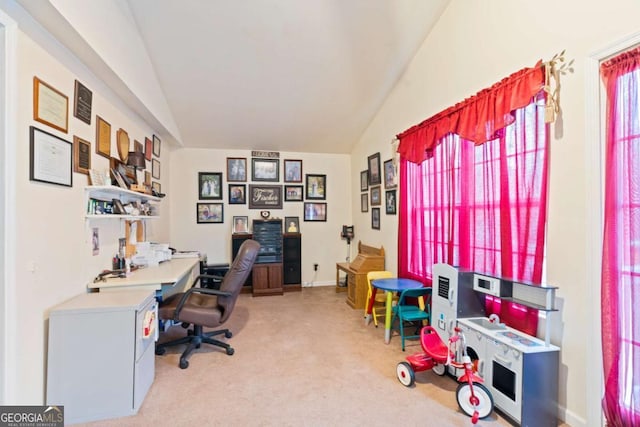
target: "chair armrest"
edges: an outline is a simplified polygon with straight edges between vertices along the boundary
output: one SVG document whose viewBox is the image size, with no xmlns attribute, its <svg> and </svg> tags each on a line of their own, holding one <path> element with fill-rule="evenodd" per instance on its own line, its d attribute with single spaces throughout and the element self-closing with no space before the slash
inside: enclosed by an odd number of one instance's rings
<svg viewBox="0 0 640 427">
<path fill-rule="evenodd" d="M 183 294 L 174 312 L 174 320 L 178 322 L 180 321 L 178 318 L 181 311 L 189 296 L 194 293 L 198 293 L 210 295 L 225 296 L 229 296 L 233 295 L 229 292 L 222 291 L 213 289 L 192 287 Z"/>
<path fill-rule="evenodd" d="M 216 279 L 220 280 L 224 279 L 224 277 L 215 275 L 201 274 L 196 277 L 191 286 L 191 288 L 193 288 L 197 285 L 200 280 L 204 278 L 207 279 Z"/>
</svg>

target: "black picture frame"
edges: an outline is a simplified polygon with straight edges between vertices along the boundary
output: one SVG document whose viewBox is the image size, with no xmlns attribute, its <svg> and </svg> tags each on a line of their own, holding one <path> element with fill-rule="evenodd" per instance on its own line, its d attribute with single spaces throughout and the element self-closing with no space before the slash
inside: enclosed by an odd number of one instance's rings
<svg viewBox="0 0 640 427">
<path fill-rule="evenodd" d="M 318 221 L 327 222 L 327 203 L 323 202 L 304 202 L 304 221 Z"/>
<path fill-rule="evenodd" d="M 284 185 L 285 202 L 290 202 L 303 201 L 304 197 L 304 185 Z"/>
<path fill-rule="evenodd" d="M 370 202 L 371 206 L 379 206 L 382 204 L 381 197 L 381 186 L 374 186 L 376 187 L 371 187 L 370 191 L 370 195 L 371 199 Z"/>
<path fill-rule="evenodd" d="M 361 196 L 361 212 L 368 212 L 369 210 L 369 197 L 368 193 L 362 193 Z"/>
<path fill-rule="evenodd" d="M 197 203 L 197 210 L 196 214 L 198 224 L 205 223 L 224 223 L 224 203 Z"/>
<path fill-rule="evenodd" d="M 30 125 L 30 180 L 35 181 L 63 186 L 72 187 L 73 143 Z"/>
<path fill-rule="evenodd" d="M 226 160 L 227 166 L 227 182 L 247 182 L 247 158 L 228 157 Z"/>
<path fill-rule="evenodd" d="M 299 218 L 299 217 L 295 216 L 297 217 L 285 217 L 284 227 L 285 233 L 300 233 Z"/>
<path fill-rule="evenodd" d="M 250 184 L 248 194 L 247 196 L 249 209 L 282 209 L 282 185 L 254 185 Z"/>
<path fill-rule="evenodd" d="M 199 200 L 222 200 L 223 196 L 222 187 L 222 172 L 198 172 L 198 196 Z"/>
<path fill-rule="evenodd" d="M 256 158 L 252 158 L 252 181 L 275 182 L 279 182 L 279 159 Z"/>
<path fill-rule="evenodd" d="M 371 223 L 372 229 L 376 230 L 380 230 L 380 208 L 371 208 Z"/>
<path fill-rule="evenodd" d="M 161 142 L 160 138 L 156 135 L 154 134 L 152 138 L 153 138 L 153 155 L 156 157 L 160 157 L 161 151 Z"/>
<path fill-rule="evenodd" d="M 285 159 L 284 162 L 284 182 L 302 182 L 303 160 Z"/>
<path fill-rule="evenodd" d="M 373 185 L 377 185 L 381 184 L 381 171 L 380 154 L 379 152 L 372 155 L 368 156 L 368 174 L 369 178 L 368 182 L 370 186 Z"/>
<path fill-rule="evenodd" d="M 386 214 L 395 215 L 397 212 L 397 203 L 396 190 L 387 190 L 385 193 L 385 212 Z"/>
<path fill-rule="evenodd" d="M 75 117 L 89 125 L 91 125 L 92 108 L 92 91 L 85 86 L 77 80 L 75 80 L 74 101 L 74 111 L 73 113 Z"/>
<path fill-rule="evenodd" d="M 360 172 L 360 190 L 363 191 L 367 191 L 369 187 L 369 182 L 368 170 L 365 170 Z"/>
<path fill-rule="evenodd" d="M 160 165 L 161 167 L 159 160 L 155 159 L 152 159 L 152 177 L 155 179 L 160 179 Z"/>
<path fill-rule="evenodd" d="M 91 168 L 91 143 L 79 137 L 74 135 L 73 140 L 74 138 L 73 148 L 74 156 L 74 160 L 73 164 L 74 172 L 89 175 L 89 171 Z"/>
<path fill-rule="evenodd" d="M 246 184 L 228 184 L 228 190 L 229 204 L 246 204 Z"/>
<path fill-rule="evenodd" d="M 161 185 L 159 182 L 153 181 L 151 184 L 152 191 L 156 193 L 157 194 L 161 194 Z"/>
<path fill-rule="evenodd" d="M 306 199 L 311 200 L 326 200 L 326 175 L 322 174 L 306 174 Z"/>
<path fill-rule="evenodd" d="M 383 163 L 384 175 L 384 183 L 385 189 L 392 189 L 397 187 L 396 173 L 395 166 L 391 158 Z"/>
<path fill-rule="evenodd" d="M 232 233 L 237 234 L 246 234 L 250 232 L 249 225 L 248 216 L 233 216 L 232 229 Z"/>
</svg>

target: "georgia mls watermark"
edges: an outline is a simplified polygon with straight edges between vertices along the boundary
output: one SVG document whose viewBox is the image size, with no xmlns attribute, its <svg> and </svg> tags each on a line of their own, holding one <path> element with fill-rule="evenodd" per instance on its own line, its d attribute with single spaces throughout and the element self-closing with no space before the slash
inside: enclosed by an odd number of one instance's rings
<svg viewBox="0 0 640 427">
<path fill-rule="evenodd" d="M 50 406 L 44 405 L 42 406 L 0 406 L 0 427 L 64 427 L 64 406 Z"/>
</svg>

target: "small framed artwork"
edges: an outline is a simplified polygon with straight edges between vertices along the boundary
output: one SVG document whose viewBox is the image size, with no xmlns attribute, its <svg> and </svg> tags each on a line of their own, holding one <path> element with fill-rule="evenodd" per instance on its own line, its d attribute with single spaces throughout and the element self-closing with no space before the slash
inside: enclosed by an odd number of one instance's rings
<svg viewBox="0 0 640 427">
<path fill-rule="evenodd" d="M 361 196 L 361 212 L 368 212 L 369 208 L 368 197 L 369 197 L 367 193 L 362 193 Z"/>
<path fill-rule="evenodd" d="M 107 158 L 111 158 L 111 125 L 99 116 L 96 116 L 96 153 Z"/>
<path fill-rule="evenodd" d="M 197 223 L 223 223 L 223 203 L 197 203 Z"/>
<path fill-rule="evenodd" d="M 285 221 L 286 233 L 298 233 L 300 232 L 299 223 L 299 217 L 285 217 Z"/>
<path fill-rule="evenodd" d="M 227 182 L 246 182 L 247 178 L 246 169 L 247 158 L 227 158 Z"/>
<path fill-rule="evenodd" d="M 284 182 L 302 182 L 302 160 L 298 160 L 284 159 Z"/>
<path fill-rule="evenodd" d="M 134 140 L 134 151 L 139 152 L 144 154 L 144 147 L 142 143 L 136 140 Z"/>
<path fill-rule="evenodd" d="M 72 164 L 73 160 L 72 143 L 67 141 L 47 132 L 32 126 L 30 128 L 30 180 L 65 186 L 72 187 Z"/>
<path fill-rule="evenodd" d="M 161 142 L 160 138 L 156 135 L 154 133 L 152 143 L 153 141 L 153 155 L 156 157 L 160 157 L 161 149 Z"/>
<path fill-rule="evenodd" d="M 77 80 L 75 80 L 74 107 L 74 115 L 75 117 L 89 125 L 91 124 L 92 108 L 92 94 L 91 90 L 90 90 Z"/>
<path fill-rule="evenodd" d="M 233 219 L 233 228 L 232 232 L 235 233 L 245 233 L 243 234 L 249 233 L 249 227 L 248 216 L 234 216 Z"/>
<path fill-rule="evenodd" d="M 320 175 L 306 174 L 306 199 L 319 200 L 326 200 L 326 175 Z"/>
<path fill-rule="evenodd" d="M 369 185 L 376 185 L 381 184 L 381 175 L 380 170 L 381 166 L 380 161 L 380 153 L 378 152 L 368 157 L 368 169 Z"/>
<path fill-rule="evenodd" d="M 285 197 L 285 201 L 303 201 L 303 193 L 304 185 L 284 185 Z"/>
<path fill-rule="evenodd" d="M 147 171 L 145 171 L 144 174 L 144 185 L 148 186 L 149 188 L 151 185 L 151 181 L 152 175 L 151 177 L 151 172 Z"/>
<path fill-rule="evenodd" d="M 229 204 L 246 204 L 246 184 L 230 184 L 228 189 L 229 193 Z"/>
<path fill-rule="evenodd" d="M 384 162 L 383 167 L 384 165 L 384 183 L 385 189 L 390 189 L 397 187 L 396 172 L 395 174 L 396 169 L 392 159 L 391 159 Z"/>
<path fill-rule="evenodd" d="M 159 182 L 153 181 L 151 184 L 152 191 L 156 193 L 157 194 L 161 194 L 161 185 Z"/>
<path fill-rule="evenodd" d="M 279 182 L 279 159 L 252 158 L 252 181 L 262 181 Z"/>
<path fill-rule="evenodd" d="M 385 210 L 386 214 L 396 215 L 396 209 L 396 190 L 389 190 L 385 192 Z"/>
<path fill-rule="evenodd" d="M 372 208 L 371 211 L 371 219 L 372 229 L 380 230 L 380 208 Z"/>
<path fill-rule="evenodd" d="M 365 170 L 360 172 L 360 190 L 363 191 L 367 191 L 369 187 L 368 184 L 369 179 L 368 174 L 368 170 Z"/>
<path fill-rule="evenodd" d="M 377 187 L 371 187 L 371 206 L 380 206 L 381 204 L 381 190 L 380 186 L 375 186 Z"/>
<path fill-rule="evenodd" d="M 248 201 L 249 209 L 282 209 L 282 186 L 276 185 L 249 185 Z"/>
<path fill-rule="evenodd" d="M 91 143 L 87 141 L 76 136 L 74 136 L 74 172 L 88 175 L 91 168 Z"/>
<path fill-rule="evenodd" d="M 156 158 L 152 159 L 152 177 L 155 179 L 160 179 L 160 163 Z"/>
<path fill-rule="evenodd" d="M 34 76 L 33 85 L 33 119 L 65 133 L 68 131 L 68 97 L 61 92 L 51 86 L 38 78 Z"/>
<path fill-rule="evenodd" d="M 311 202 L 304 202 L 304 221 L 327 221 L 327 203 Z"/>
<path fill-rule="evenodd" d="M 199 199 L 205 199 L 222 200 L 222 172 L 199 172 L 198 177 Z"/>
<path fill-rule="evenodd" d="M 145 137 L 145 147 L 144 152 L 146 161 L 151 161 L 152 159 L 152 147 L 153 147 L 151 139 L 147 137 Z"/>
</svg>

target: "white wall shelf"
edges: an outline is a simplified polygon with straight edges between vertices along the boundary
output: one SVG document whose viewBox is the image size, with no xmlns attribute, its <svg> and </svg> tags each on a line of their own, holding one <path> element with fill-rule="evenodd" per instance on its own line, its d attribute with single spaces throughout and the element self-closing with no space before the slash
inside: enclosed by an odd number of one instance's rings
<svg viewBox="0 0 640 427">
<path fill-rule="evenodd" d="M 160 202 L 162 198 L 143 193 L 137 192 L 111 185 L 104 186 L 89 186 L 85 187 L 85 219 L 90 220 L 138 220 L 157 219 L 160 215 L 141 215 L 119 214 L 97 214 L 89 213 L 88 205 L 91 199 L 110 202 L 114 199 L 119 199 L 124 205 L 135 202 L 145 203 L 154 202 Z"/>
</svg>

